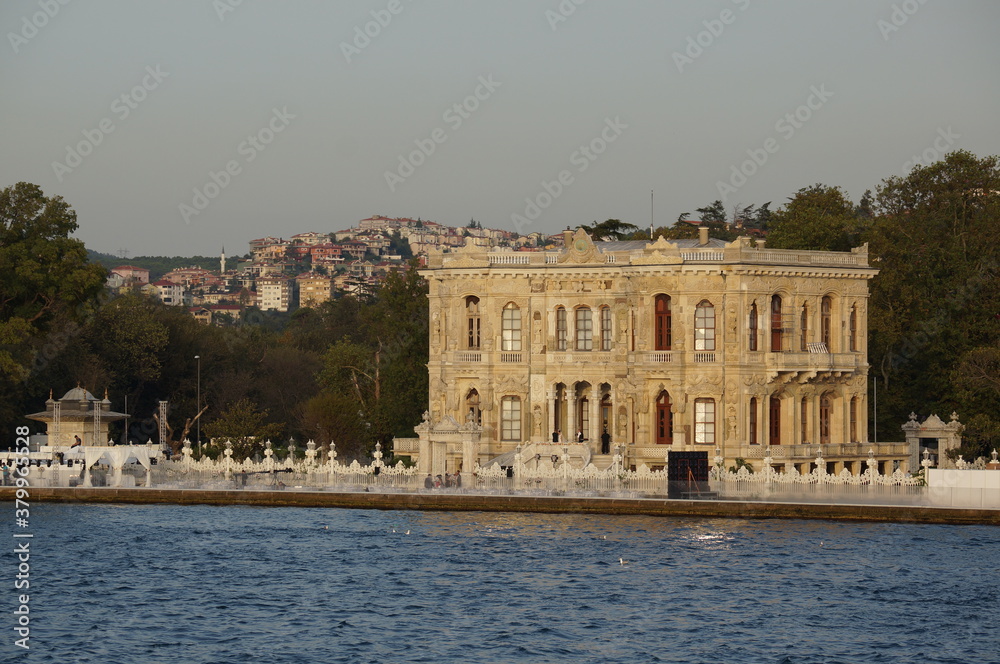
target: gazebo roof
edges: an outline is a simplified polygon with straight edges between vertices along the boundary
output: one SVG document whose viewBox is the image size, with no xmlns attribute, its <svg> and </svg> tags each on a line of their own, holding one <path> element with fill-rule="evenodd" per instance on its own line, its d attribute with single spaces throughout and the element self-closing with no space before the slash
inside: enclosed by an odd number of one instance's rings
<svg viewBox="0 0 1000 664">
<path fill-rule="evenodd" d="M 77 386 L 64 394 L 60 401 L 78 401 L 86 399 L 88 401 L 100 401 L 94 395 L 87 390 L 79 386 Z"/>
<path fill-rule="evenodd" d="M 110 402 L 107 398 L 99 399 L 87 390 L 78 386 L 68 391 L 58 402 L 60 404 L 60 420 L 68 422 L 79 421 L 92 421 L 94 417 L 94 408 L 98 409 L 100 413 L 100 419 L 105 422 L 112 422 L 126 418 L 128 414 L 110 411 Z M 46 402 L 46 411 L 25 415 L 27 419 L 44 422 L 54 422 L 54 407 L 57 402 L 51 396 Z"/>
</svg>

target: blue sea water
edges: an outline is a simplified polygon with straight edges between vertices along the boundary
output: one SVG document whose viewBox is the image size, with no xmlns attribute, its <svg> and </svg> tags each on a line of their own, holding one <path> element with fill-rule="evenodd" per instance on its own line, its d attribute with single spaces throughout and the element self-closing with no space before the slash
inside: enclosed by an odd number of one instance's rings
<svg viewBox="0 0 1000 664">
<path fill-rule="evenodd" d="M 4 662 L 156 663 L 441 662 L 747 662 L 789 663 L 1000 662 L 1000 528 L 792 521 L 344 510 L 334 509 L 44 504 L 31 506 L 30 652 L 14 647 L 16 559 L 6 554 L 5 639 L 0 651 Z"/>
</svg>

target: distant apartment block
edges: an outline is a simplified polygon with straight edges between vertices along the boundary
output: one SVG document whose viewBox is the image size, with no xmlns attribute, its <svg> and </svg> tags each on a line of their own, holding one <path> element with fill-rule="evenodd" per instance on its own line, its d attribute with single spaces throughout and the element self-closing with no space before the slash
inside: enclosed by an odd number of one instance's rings
<svg viewBox="0 0 1000 664">
<path fill-rule="evenodd" d="M 183 285 L 165 279 L 161 279 L 143 287 L 144 292 L 151 294 L 165 304 L 171 306 L 182 306 L 191 304 L 191 295 L 185 289 Z"/>
<path fill-rule="evenodd" d="M 270 276 L 259 279 L 256 281 L 259 303 L 259 308 L 263 311 L 270 311 L 288 312 L 294 305 L 294 280 L 284 277 Z"/>
<path fill-rule="evenodd" d="M 113 268 L 110 271 L 112 275 L 118 275 L 123 280 L 123 284 L 149 284 L 149 270 L 144 268 L 126 265 Z"/>
<path fill-rule="evenodd" d="M 301 274 L 295 278 L 298 285 L 299 297 L 299 306 L 304 307 L 313 307 L 329 300 L 332 294 L 332 278 L 313 272 Z"/>
</svg>

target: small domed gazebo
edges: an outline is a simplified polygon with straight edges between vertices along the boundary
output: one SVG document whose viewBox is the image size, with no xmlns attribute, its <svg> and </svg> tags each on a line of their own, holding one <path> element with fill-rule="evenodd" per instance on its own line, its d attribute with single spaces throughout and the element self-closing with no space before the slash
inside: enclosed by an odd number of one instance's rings
<svg viewBox="0 0 1000 664">
<path fill-rule="evenodd" d="M 112 411 L 106 390 L 104 399 L 99 399 L 85 389 L 79 386 L 68 391 L 60 400 L 54 400 L 51 391 L 46 404 L 46 410 L 42 412 L 26 415 L 27 419 L 44 422 L 47 428 L 48 445 L 55 451 L 73 446 L 78 438 L 83 446 L 106 446 L 109 440 L 108 427 L 109 423 L 119 421 L 125 418 L 126 414 Z"/>
</svg>

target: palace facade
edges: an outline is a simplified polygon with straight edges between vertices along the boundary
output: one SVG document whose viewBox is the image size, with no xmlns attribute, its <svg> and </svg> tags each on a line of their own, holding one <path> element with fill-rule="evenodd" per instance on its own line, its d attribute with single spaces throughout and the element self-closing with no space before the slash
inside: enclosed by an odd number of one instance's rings
<svg viewBox="0 0 1000 664">
<path fill-rule="evenodd" d="M 830 472 L 863 472 L 863 462 L 874 451 L 882 471 L 909 468 L 906 446 L 871 446 L 868 441 L 867 350 L 868 281 L 878 272 L 868 265 L 867 246 L 844 252 L 776 250 L 742 237 L 730 243 L 709 239 L 704 228 L 699 240 L 595 242 L 584 231 L 566 232 L 564 248 L 546 252 L 490 251 L 478 246 L 431 252 L 422 275 L 428 280 L 430 313 L 429 410 L 423 430 L 455 428 L 477 431 L 474 457 L 480 463 L 531 443 L 583 440 L 597 465 L 620 445 L 627 465 L 663 466 L 666 450 L 705 450 L 710 459 L 721 455 L 729 467 L 739 458 L 758 464 L 768 455 L 776 465 L 808 471 L 813 458 L 823 456 Z M 462 446 L 446 446 L 425 467 L 456 469 L 463 464 Z"/>
</svg>

